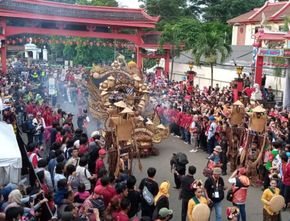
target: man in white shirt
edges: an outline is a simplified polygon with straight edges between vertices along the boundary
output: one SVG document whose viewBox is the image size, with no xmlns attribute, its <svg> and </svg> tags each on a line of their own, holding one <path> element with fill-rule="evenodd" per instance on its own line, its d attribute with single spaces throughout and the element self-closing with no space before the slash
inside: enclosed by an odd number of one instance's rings
<svg viewBox="0 0 290 221">
<path fill-rule="evenodd" d="M 212 153 L 215 146 L 215 135 L 217 127 L 216 120 L 214 116 L 210 116 L 209 119 L 211 122 L 210 127 L 208 131 L 207 142 L 208 142 L 207 144 L 207 148 L 208 154 L 211 154 Z"/>
<path fill-rule="evenodd" d="M 56 166 L 55 170 L 54 179 L 53 178 L 54 182 L 54 187 L 56 191 L 57 189 L 57 184 L 59 180 L 66 179 L 66 178 L 63 173 L 64 173 L 64 163 L 58 163 Z"/>
<path fill-rule="evenodd" d="M 46 169 L 47 164 L 46 161 L 47 160 L 41 159 L 38 162 L 38 168 L 35 168 L 35 173 L 42 171 L 44 171 L 44 178 L 45 182 L 50 190 L 53 191 L 53 185 L 50 172 Z"/>
<path fill-rule="evenodd" d="M 80 158 L 78 157 L 79 149 L 75 147 L 74 147 L 72 151 L 72 154 L 71 159 L 70 157 L 66 164 L 66 167 L 71 164 L 75 166 L 76 168 L 79 164 Z"/>
<path fill-rule="evenodd" d="M 191 148 L 190 152 L 195 152 L 199 151 L 197 149 L 198 133 L 199 132 L 198 129 L 198 124 L 197 126 L 198 119 L 198 115 L 194 115 L 193 120 L 189 128 L 189 130 L 191 134 L 191 140 L 192 150 Z"/>
<path fill-rule="evenodd" d="M 32 122 L 33 126 L 35 126 L 35 133 L 34 135 L 36 144 L 41 145 L 42 145 L 43 141 L 43 134 L 44 130 L 46 127 L 44 119 L 41 115 L 41 112 L 37 112 L 37 116 L 34 118 Z"/>
<path fill-rule="evenodd" d="M 85 156 L 80 158 L 79 164 L 76 169 L 76 173 L 78 178 L 79 178 L 80 183 L 83 183 L 85 185 L 86 189 L 86 191 L 90 191 L 91 189 L 91 184 L 90 180 L 92 180 L 96 178 L 96 176 L 91 174 L 87 168 L 87 158 Z"/>
</svg>

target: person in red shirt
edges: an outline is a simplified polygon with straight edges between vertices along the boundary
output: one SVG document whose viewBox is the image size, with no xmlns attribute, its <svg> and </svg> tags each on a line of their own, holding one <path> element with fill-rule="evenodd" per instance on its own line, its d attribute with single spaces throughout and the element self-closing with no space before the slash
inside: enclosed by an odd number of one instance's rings
<svg viewBox="0 0 290 221">
<path fill-rule="evenodd" d="M 83 136 L 80 138 L 80 142 L 79 153 L 80 155 L 84 155 L 84 154 L 88 153 L 89 149 L 88 144 L 88 138 Z"/>
<path fill-rule="evenodd" d="M 193 120 L 193 118 L 190 114 L 189 111 L 185 116 L 185 122 L 184 126 L 185 130 L 185 142 L 188 144 L 190 144 L 190 139 L 191 141 L 190 137 L 191 137 L 190 133 L 189 128 Z"/>
<path fill-rule="evenodd" d="M 40 158 L 39 157 L 37 153 L 38 152 L 38 148 L 36 148 L 34 143 L 29 143 L 31 144 L 28 144 L 27 148 L 27 152 L 29 159 L 29 160 L 31 163 L 33 167 L 33 168 L 37 168 L 38 166 L 38 162 Z"/>
<path fill-rule="evenodd" d="M 34 107 L 32 103 L 33 102 L 29 102 L 27 106 L 26 107 L 26 113 L 29 114 L 33 114 L 34 113 L 33 108 L 34 110 Z"/>
<path fill-rule="evenodd" d="M 52 113 L 52 109 L 51 111 L 50 107 L 46 106 L 48 107 L 45 107 L 45 109 L 43 113 L 43 116 L 46 126 L 52 126 L 53 118 Z"/>
<path fill-rule="evenodd" d="M 53 122 L 60 122 L 60 120 L 62 117 L 61 112 L 62 114 L 62 110 L 60 109 L 58 109 L 56 114 L 53 115 Z"/>
<path fill-rule="evenodd" d="M 102 196 L 104 201 L 104 203 L 106 207 L 108 206 L 111 199 L 116 195 L 117 195 L 115 188 L 110 185 L 109 182 L 109 177 L 107 176 L 105 176 L 101 178 L 101 185 L 97 185 L 94 189 L 94 193 L 95 193 Z"/>
<path fill-rule="evenodd" d="M 131 205 L 130 201 L 126 198 L 124 198 L 121 202 L 120 207 L 121 205 L 121 211 L 117 213 L 113 214 L 113 220 L 124 221 L 128 221 L 130 220 L 128 216 L 129 215 L 127 215 Z"/>
<path fill-rule="evenodd" d="M 283 153 L 281 157 L 282 163 L 282 177 L 283 189 L 282 194 L 285 199 L 285 202 L 288 207 L 290 207 L 290 157 L 287 157 L 286 153 Z"/>
<path fill-rule="evenodd" d="M 185 131 L 186 117 L 186 113 L 182 112 L 181 113 L 181 114 L 179 122 L 180 132 L 181 138 L 184 142 L 185 140 Z"/>
<path fill-rule="evenodd" d="M 98 151 L 99 155 L 99 156 L 96 162 L 95 173 L 95 174 L 99 174 L 98 173 L 100 169 L 105 167 L 104 160 L 106 154 L 106 150 L 103 148 L 102 148 Z"/>
</svg>

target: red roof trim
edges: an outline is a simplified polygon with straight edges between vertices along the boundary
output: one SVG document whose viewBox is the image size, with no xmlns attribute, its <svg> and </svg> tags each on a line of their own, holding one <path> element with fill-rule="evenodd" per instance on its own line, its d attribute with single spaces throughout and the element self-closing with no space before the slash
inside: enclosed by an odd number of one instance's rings
<svg viewBox="0 0 290 221">
<path fill-rule="evenodd" d="M 141 13 L 142 13 L 144 17 L 150 20 L 157 22 L 160 20 L 160 16 L 155 17 L 151 16 L 150 15 L 146 13 L 144 9 L 141 9 Z"/>
<path fill-rule="evenodd" d="M 258 12 L 256 12 L 251 16 L 247 19 L 250 20 L 254 18 L 255 17 L 260 13 L 268 6 L 269 2 L 267 0 L 264 5 L 258 10 L 256 11 Z"/>
<path fill-rule="evenodd" d="M 32 14 L 26 13 L 21 13 L 14 11 L 7 11 L 9 10 L 1 11 L 0 9 L 0 16 L 5 17 L 16 18 L 35 19 L 51 21 L 59 21 L 79 23 L 92 24 L 117 26 L 128 27 L 132 27 L 151 28 L 155 28 L 155 23 L 148 22 L 130 21 L 117 21 L 103 20 L 89 19 L 81 18 L 83 19 L 71 17 L 52 16 L 48 15 Z"/>
<path fill-rule="evenodd" d="M 59 7 L 73 9 L 78 9 L 94 11 L 111 11 L 124 12 L 125 14 L 125 11 L 130 12 L 136 12 L 141 11 L 141 9 L 121 8 L 116 7 L 100 6 L 81 5 L 77 4 L 70 4 L 66 3 L 49 1 L 41 0 L 32 0 L 34 1 L 28 0 L 13 0 L 11 1 L 17 2 L 29 4 L 39 5 L 46 6 Z"/>
<path fill-rule="evenodd" d="M 247 24 L 247 23 L 251 24 L 253 23 L 257 23 L 261 20 L 260 15 L 261 13 L 265 12 L 267 19 L 273 22 L 276 21 L 280 21 L 282 20 L 281 16 L 278 16 L 286 10 L 288 10 L 288 6 L 290 3 L 288 2 L 281 2 L 269 3 L 268 1 L 260 8 L 256 8 L 248 12 L 228 20 L 227 23 L 231 24 L 240 23 Z M 276 11 L 270 9 L 273 7 L 275 7 L 275 5 L 277 9 L 275 9 Z"/>
<path fill-rule="evenodd" d="M 259 32 L 254 35 L 255 37 L 256 38 L 260 40 L 266 40 L 279 41 L 283 41 L 289 36 L 290 38 L 290 32 L 286 34 L 284 33 L 263 33 Z"/>
<path fill-rule="evenodd" d="M 273 20 L 279 15 L 287 9 L 290 5 L 290 1 L 288 1 L 282 8 L 270 17 L 271 20 Z"/>
<path fill-rule="evenodd" d="M 30 4 L 35 4 L 45 6 L 59 7 L 71 9 L 76 9 L 94 11 L 101 11 L 120 12 L 126 13 L 131 12 L 138 12 L 140 13 L 149 20 L 154 22 L 158 22 L 160 18 L 158 17 L 153 17 L 147 14 L 144 10 L 145 9 L 124 8 L 112 7 L 98 6 L 94 6 L 78 5 L 56 2 L 47 1 L 41 0 L 33 0 L 35 1 L 27 0 L 12 0 L 12 1 Z"/>
<path fill-rule="evenodd" d="M 142 47 L 142 44 L 139 39 L 138 36 L 134 35 L 126 34 L 117 34 L 98 32 L 77 31 L 66 30 L 52 29 L 48 30 L 43 28 L 30 27 L 32 28 L 28 29 L 25 27 L 21 27 L 7 26 L 6 29 L 6 36 L 12 36 L 18 34 L 23 34 L 27 33 L 36 34 L 44 34 L 60 36 L 84 37 L 87 38 L 95 38 L 116 39 L 123 39 L 134 43 L 139 46 L 141 45 Z"/>
</svg>

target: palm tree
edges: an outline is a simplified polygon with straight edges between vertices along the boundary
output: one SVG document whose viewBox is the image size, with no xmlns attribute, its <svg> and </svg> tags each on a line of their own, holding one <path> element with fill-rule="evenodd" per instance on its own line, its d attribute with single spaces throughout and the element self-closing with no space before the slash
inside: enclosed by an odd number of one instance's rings
<svg viewBox="0 0 290 221">
<path fill-rule="evenodd" d="M 167 43 L 171 45 L 171 47 L 170 51 L 172 59 L 171 64 L 171 68 L 170 79 L 172 79 L 173 74 L 173 70 L 174 60 L 175 56 L 179 56 L 182 49 L 192 49 L 190 48 L 192 47 L 188 46 L 188 42 L 192 42 L 193 39 L 195 39 L 195 33 L 197 33 L 199 29 L 199 25 L 201 24 L 198 20 L 192 19 L 184 18 L 177 21 L 164 25 L 160 41 L 160 45 L 162 49 L 163 44 Z"/>
<path fill-rule="evenodd" d="M 231 49 L 225 38 L 225 28 L 222 24 L 215 22 L 211 22 L 209 23 L 203 23 L 201 26 L 201 30 L 197 33 L 195 33 L 195 38 L 189 43 L 191 46 L 192 52 L 195 59 L 196 65 L 200 65 L 201 61 L 201 57 L 205 59 L 205 63 L 209 64 L 211 68 L 211 86 L 213 86 L 213 67 L 217 62 L 220 57 L 220 62 L 224 62 L 224 60 L 231 54 Z"/>
</svg>

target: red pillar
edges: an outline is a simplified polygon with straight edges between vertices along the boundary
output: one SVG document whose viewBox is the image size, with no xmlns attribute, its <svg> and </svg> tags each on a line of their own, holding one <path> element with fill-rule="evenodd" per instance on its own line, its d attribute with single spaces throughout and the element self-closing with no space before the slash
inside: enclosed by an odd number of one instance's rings
<svg viewBox="0 0 290 221">
<path fill-rule="evenodd" d="M 137 66 L 139 70 L 142 70 L 143 63 L 142 59 L 143 61 L 142 53 L 141 55 L 140 48 L 138 47 L 136 47 L 136 52 L 137 62 Z"/>
<path fill-rule="evenodd" d="M 255 83 L 259 84 L 261 87 L 262 81 L 263 65 L 263 56 L 259 56 L 258 54 L 256 61 L 255 77 Z"/>
<path fill-rule="evenodd" d="M 5 73 L 6 75 L 7 71 L 6 56 L 6 50 L 7 52 L 6 47 L 7 46 L 2 46 L 1 51 L 1 59 L 2 69 L 2 73 Z"/>
<path fill-rule="evenodd" d="M 165 66 L 164 70 L 167 75 L 168 76 L 169 76 L 170 62 L 170 51 L 168 50 L 166 50 L 165 65 Z"/>
<path fill-rule="evenodd" d="M 2 69 L 2 73 L 7 73 L 7 66 L 6 62 L 7 50 L 6 45 L 2 45 L 1 48 L 1 59 Z M 5 38 L 0 39 L 1 40 L 5 40 L 6 24 L 6 19 L 4 18 L 2 18 L 0 22 L 0 25 L 2 29 L 2 33 L 0 34 Z"/>
<path fill-rule="evenodd" d="M 236 88 L 232 90 L 233 94 L 234 102 L 236 102 L 239 98 L 239 90 Z"/>
</svg>

